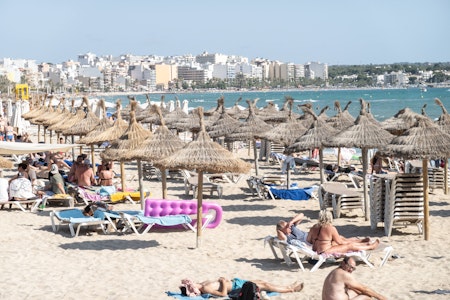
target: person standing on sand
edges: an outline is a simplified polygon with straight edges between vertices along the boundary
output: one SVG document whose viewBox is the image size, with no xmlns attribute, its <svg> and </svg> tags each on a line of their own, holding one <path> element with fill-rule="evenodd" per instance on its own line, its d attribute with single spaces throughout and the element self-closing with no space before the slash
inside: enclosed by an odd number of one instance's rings
<svg viewBox="0 0 450 300">
<path fill-rule="evenodd" d="M 322 209 L 319 214 L 319 218 L 318 223 L 313 226 L 310 230 L 307 237 L 307 242 L 311 244 L 313 250 L 320 254 L 325 253 L 331 254 L 334 253 L 346 253 L 351 251 L 372 250 L 378 247 L 379 243 L 378 238 L 375 242 L 371 242 L 369 238 L 360 239 L 358 238 L 345 238 L 339 234 L 335 226 L 332 225 L 332 216 L 330 212 Z"/>
<path fill-rule="evenodd" d="M 356 281 L 351 274 L 356 268 L 356 261 L 351 257 L 345 257 L 338 268 L 334 269 L 326 278 L 323 285 L 322 294 L 322 300 L 356 299 L 360 300 L 376 298 L 380 300 L 384 300 L 387 298 L 366 286 Z"/>
</svg>

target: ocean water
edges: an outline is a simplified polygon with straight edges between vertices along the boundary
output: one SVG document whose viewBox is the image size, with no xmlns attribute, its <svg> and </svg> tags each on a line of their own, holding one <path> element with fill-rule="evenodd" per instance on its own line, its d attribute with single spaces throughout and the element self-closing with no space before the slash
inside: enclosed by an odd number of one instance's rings
<svg viewBox="0 0 450 300">
<path fill-rule="evenodd" d="M 443 103 L 446 108 L 450 111 L 450 89 L 446 88 L 428 88 L 427 92 L 422 91 L 418 88 L 410 88 L 406 89 L 370 89 L 340 90 L 304 90 L 262 91 L 234 92 L 183 93 L 164 93 L 166 105 L 169 101 L 177 99 L 181 101 L 187 100 L 190 110 L 202 105 L 207 110 L 216 106 L 218 97 L 224 96 L 226 108 L 232 107 L 240 96 L 242 99 L 238 104 L 247 108 L 246 100 L 252 100 L 258 98 L 257 107 L 261 108 L 267 105 L 270 100 L 281 108 L 284 102 L 286 96 L 291 96 L 294 100 L 294 112 L 302 113 L 297 106 L 310 101 L 317 113 L 324 107 L 328 105 L 330 107 L 326 114 L 333 117 L 336 113 L 334 110 L 334 103 L 336 100 L 340 101 L 342 110 L 349 101 L 352 101 L 349 108 L 349 112 L 355 117 L 359 115 L 360 105 L 359 99 L 361 98 L 370 103 L 371 112 L 377 120 L 381 121 L 391 117 L 403 108 L 407 107 L 420 114 L 423 105 L 427 103 L 426 112 L 430 118 L 435 119 L 441 115 L 442 111 L 440 107 L 434 103 L 434 99 L 439 98 Z M 124 106 L 128 105 L 128 100 L 126 96 L 109 96 L 104 98 L 108 102 L 115 103 L 117 99 L 121 99 Z M 159 103 L 162 94 L 150 94 L 150 100 Z M 135 99 L 141 103 L 147 103 L 146 95 L 137 95 Z"/>
</svg>

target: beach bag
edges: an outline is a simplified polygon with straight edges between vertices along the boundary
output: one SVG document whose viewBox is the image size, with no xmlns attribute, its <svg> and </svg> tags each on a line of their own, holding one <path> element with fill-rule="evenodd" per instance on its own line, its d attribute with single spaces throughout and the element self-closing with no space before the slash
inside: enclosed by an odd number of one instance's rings
<svg viewBox="0 0 450 300">
<path fill-rule="evenodd" d="M 241 289 L 241 291 L 239 295 L 238 300 L 261 300 L 260 289 L 254 282 L 248 281 L 246 282 L 245 282 Z"/>
</svg>

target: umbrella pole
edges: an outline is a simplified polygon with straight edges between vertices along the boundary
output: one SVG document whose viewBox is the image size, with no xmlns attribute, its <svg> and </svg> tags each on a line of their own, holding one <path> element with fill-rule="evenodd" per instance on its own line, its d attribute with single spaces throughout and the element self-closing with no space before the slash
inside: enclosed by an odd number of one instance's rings
<svg viewBox="0 0 450 300">
<path fill-rule="evenodd" d="M 167 199 L 167 176 L 166 171 L 165 169 L 161 169 L 162 183 L 162 193 L 163 199 Z"/>
<path fill-rule="evenodd" d="M 43 131 L 44 139 L 44 143 L 46 143 L 46 128 L 44 125 Z"/>
<path fill-rule="evenodd" d="M 341 147 L 338 147 L 337 156 L 337 165 L 340 166 L 341 164 Z"/>
<path fill-rule="evenodd" d="M 73 146 L 72 149 L 72 161 L 75 161 L 76 157 L 75 159 L 75 150 Z M 71 143 L 74 144 L 74 137 L 72 134 L 71 139 Z"/>
<path fill-rule="evenodd" d="M 38 123 L 38 128 L 37 133 L 38 143 L 40 143 L 40 126 Z"/>
<path fill-rule="evenodd" d="M 289 190 L 290 184 L 290 168 L 288 164 L 287 169 L 287 190 Z"/>
<path fill-rule="evenodd" d="M 94 175 L 94 177 L 96 173 L 95 158 L 95 154 L 94 145 L 92 144 L 90 145 L 91 151 L 91 157 L 92 167 Z"/>
<path fill-rule="evenodd" d="M 444 169 L 444 194 L 447 195 L 448 193 L 448 159 L 446 156 L 445 160 Z"/>
<path fill-rule="evenodd" d="M 367 160 L 368 154 L 368 149 L 365 147 L 363 147 L 362 150 L 363 171 L 363 186 L 364 196 L 365 216 L 365 220 L 368 221 L 369 219 L 369 211 L 370 213 L 369 204 L 370 206 L 369 201 L 367 184 L 367 180 L 366 178 L 368 163 L 367 164 L 368 158 Z"/>
<path fill-rule="evenodd" d="M 50 135 L 49 140 L 50 138 L 49 142 L 51 145 L 52 141 L 52 130 L 50 130 L 49 134 L 50 132 Z"/>
<path fill-rule="evenodd" d="M 120 162 L 121 178 L 121 182 L 122 192 L 125 192 L 126 185 L 125 184 L 125 176 L 124 171 L 125 173 L 124 162 L 122 161 Z"/>
<path fill-rule="evenodd" d="M 198 172 L 198 176 L 197 197 L 198 198 L 197 205 L 197 234 L 196 247 L 199 248 L 201 244 L 202 228 L 202 210 L 203 190 L 203 170 L 199 170 Z"/>
<path fill-rule="evenodd" d="M 423 159 L 422 162 L 423 185 L 424 186 L 423 190 L 424 196 L 424 238 L 425 240 L 429 240 L 429 189 L 428 168 L 428 159 Z"/>
<path fill-rule="evenodd" d="M 259 170 L 257 154 L 256 144 L 256 140 L 254 138 L 253 141 L 253 147 L 254 151 L 255 167 L 255 175 L 258 176 Z"/>
<path fill-rule="evenodd" d="M 320 146 L 319 151 L 319 161 L 320 177 L 320 183 L 323 184 L 324 182 L 324 176 L 323 159 L 323 148 L 324 147 Z"/>
<path fill-rule="evenodd" d="M 143 183 L 142 166 L 140 158 L 138 161 L 137 159 L 137 163 L 139 182 L 139 188 L 140 196 L 141 210 L 144 210 L 144 196 Z"/>
</svg>

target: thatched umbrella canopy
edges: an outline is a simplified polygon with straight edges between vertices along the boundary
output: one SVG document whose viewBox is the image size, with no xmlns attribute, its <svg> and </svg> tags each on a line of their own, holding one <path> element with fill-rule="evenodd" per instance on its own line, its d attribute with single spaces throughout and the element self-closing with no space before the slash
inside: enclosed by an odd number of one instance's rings
<svg viewBox="0 0 450 300">
<path fill-rule="evenodd" d="M 86 112 L 83 119 L 78 122 L 69 128 L 67 128 L 62 131 L 63 135 L 73 135 L 84 136 L 91 131 L 99 124 L 100 120 L 90 109 L 87 97 L 83 97 L 83 103 L 85 106 Z"/>
<path fill-rule="evenodd" d="M 381 127 L 385 130 L 389 131 L 392 135 L 401 135 L 405 131 L 410 128 L 415 124 L 416 120 L 415 118 L 418 114 L 411 110 L 411 109 L 407 107 L 400 110 L 392 117 L 380 122 Z"/>
<path fill-rule="evenodd" d="M 46 108 L 48 109 L 39 116 L 31 119 L 30 118 L 30 123 L 39 124 L 46 126 L 47 126 L 47 122 L 60 115 L 62 108 L 60 108 L 64 106 L 64 98 L 60 98 L 58 105 L 54 108 L 52 107 Z"/>
<path fill-rule="evenodd" d="M 135 111 L 135 116 L 138 115 L 142 115 L 144 110 L 143 108 L 138 105 L 140 104 L 136 101 L 136 97 L 134 96 L 127 96 L 128 100 L 129 98 L 129 103 L 126 107 L 122 109 L 121 114 L 122 112 L 122 118 L 126 120 L 129 120 L 130 118 L 130 112 L 132 108 L 131 102 L 135 101 L 138 103 L 134 109 Z"/>
<path fill-rule="evenodd" d="M 177 98 L 176 102 L 176 106 L 175 109 L 164 116 L 166 122 L 166 126 L 170 129 L 184 130 L 184 126 L 180 127 L 177 127 L 177 124 L 179 124 L 180 120 L 186 119 L 189 116 L 182 110 L 180 101 Z"/>
<path fill-rule="evenodd" d="M 313 105 L 310 103 L 303 103 L 305 104 L 298 105 L 298 109 L 302 110 L 303 114 L 298 117 L 298 120 L 302 122 L 304 126 L 304 127 L 309 128 L 311 127 L 312 123 L 314 123 L 315 119 L 311 114 L 305 112 L 304 108 L 311 110 L 313 109 Z"/>
<path fill-rule="evenodd" d="M 366 108 L 365 102 L 362 99 L 360 100 L 361 106 L 360 114 L 353 125 L 330 137 L 323 143 L 327 146 L 336 147 L 353 147 L 362 149 L 363 173 L 363 184 L 365 204 L 365 217 L 367 221 L 369 218 L 369 201 L 366 180 L 366 176 L 368 168 L 368 159 L 367 155 L 368 149 L 374 148 L 378 148 L 390 142 L 393 137 L 390 133 L 384 130 L 370 120 Z"/>
<path fill-rule="evenodd" d="M 234 105 L 230 108 L 226 110 L 227 114 L 236 119 L 240 119 L 242 115 L 242 111 L 239 106 L 239 103 L 242 99 L 242 97 L 239 97 L 236 101 Z M 244 118 L 248 115 L 248 111 L 246 115 Z"/>
<path fill-rule="evenodd" d="M 154 164 L 165 169 L 174 169 L 178 168 L 191 170 L 194 169 L 198 172 L 198 184 L 197 223 L 197 248 L 201 244 L 202 226 L 202 212 L 203 190 L 203 172 L 221 173 L 225 172 L 246 173 L 250 170 L 250 165 L 246 163 L 224 148 L 211 140 L 205 129 L 203 121 L 203 108 L 199 106 L 196 110 L 200 117 L 201 129 L 196 140 L 192 141 L 188 145 L 170 156 L 159 161 Z"/>
<path fill-rule="evenodd" d="M 58 122 L 48 127 L 49 130 L 53 130 L 58 133 L 62 133 L 65 130 L 69 128 L 74 126 L 83 119 L 84 119 L 86 114 L 83 107 L 81 106 L 76 109 L 76 113 L 74 114 L 71 113 L 67 118 L 63 119 L 62 119 Z"/>
<path fill-rule="evenodd" d="M 348 108 L 351 103 L 351 101 L 348 102 L 344 110 L 341 109 L 340 103 L 339 101 L 335 101 L 334 106 L 335 106 L 335 110 L 337 110 L 337 114 L 334 116 L 327 119 L 326 122 L 330 124 L 333 127 L 340 131 L 354 124 L 355 120 L 348 111 Z M 339 146 L 338 151 L 337 160 L 337 164 L 340 165 L 341 153 L 341 149 Z"/>
<path fill-rule="evenodd" d="M 286 148 L 286 153 L 293 153 L 302 151 L 306 150 L 319 149 L 319 158 L 320 178 L 320 182 L 323 183 L 324 182 L 323 165 L 323 154 L 324 142 L 328 137 L 334 135 L 338 131 L 326 123 L 324 118 L 319 118 L 312 110 L 305 106 L 303 106 L 302 109 L 305 114 L 309 114 L 314 120 L 307 131 L 303 135 L 296 139 L 293 144 Z"/>
<path fill-rule="evenodd" d="M 224 103 L 224 96 L 222 96 L 217 99 L 217 103 L 216 107 L 212 108 L 209 110 L 204 112 L 204 116 L 206 117 L 210 117 L 214 115 L 214 114 L 219 115 L 222 109 L 221 108 L 221 107 Z"/>
<path fill-rule="evenodd" d="M 46 109 L 45 102 L 46 97 L 47 99 L 47 94 L 43 95 L 45 96 L 41 96 L 41 100 L 37 99 L 35 103 L 36 104 L 31 107 L 30 106 L 30 111 L 26 113 L 22 114 L 22 118 L 26 120 L 29 120 L 40 115 Z"/>
<path fill-rule="evenodd" d="M 108 141 L 110 142 L 115 140 L 122 136 L 127 129 L 129 125 L 126 121 L 122 119 L 121 112 L 121 100 L 119 99 L 116 103 L 116 115 L 117 115 L 116 119 L 111 127 L 106 129 L 101 133 L 99 133 L 96 137 L 96 142 L 98 143 L 102 143 Z M 90 140 L 93 144 L 94 141 L 93 138 Z"/>
<path fill-rule="evenodd" d="M 81 138 L 78 143 L 89 145 L 91 149 L 91 159 L 94 173 L 95 175 L 95 164 L 94 145 L 98 144 L 98 136 L 108 129 L 112 127 L 113 122 L 107 117 L 105 103 L 104 99 L 100 99 L 99 106 L 102 110 L 102 119 L 100 119 L 98 123 L 91 131 L 87 133 L 85 137 Z"/>
<path fill-rule="evenodd" d="M 337 111 L 336 115 L 327 119 L 326 122 L 330 124 L 333 127 L 339 130 L 342 130 L 354 124 L 355 120 L 355 118 L 348 112 L 348 108 L 351 103 L 351 101 L 349 101 L 343 111 L 341 107 L 339 100 L 334 102 L 335 110 Z"/>
<path fill-rule="evenodd" d="M 266 104 L 268 105 L 262 109 L 256 111 L 256 115 L 265 122 L 270 124 L 277 123 L 285 122 L 287 119 L 287 112 L 278 110 L 272 100 Z"/>
<path fill-rule="evenodd" d="M 150 110 L 149 108 L 148 113 L 146 116 L 141 122 L 142 123 L 150 123 L 151 125 L 156 124 L 154 125 L 159 125 L 161 124 L 159 115 L 158 114 L 153 107 L 154 106 L 150 106 Z M 164 101 L 165 97 L 163 94 L 161 97 L 160 104 L 160 106 L 159 106 L 163 116 L 164 116 L 170 112 L 166 107 L 166 105 Z"/>
<path fill-rule="evenodd" d="M 142 121 L 148 117 L 152 112 L 152 106 L 150 98 L 148 94 L 146 94 L 147 104 L 146 108 L 145 108 L 137 113 L 136 114 L 136 121 L 143 123 Z"/>
<path fill-rule="evenodd" d="M 293 103 L 291 99 L 290 104 L 291 110 L 289 110 L 286 121 L 276 126 L 268 131 L 263 133 L 261 137 L 271 141 L 279 143 L 286 147 L 294 143 L 296 139 L 303 135 L 307 130 L 303 125 L 303 123 L 296 119 L 292 114 L 292 105 Z"/>
<path fill-rule="evenodd" d="M 165 124 L 160 107 L 153 105 L 153 108 L 159 116 L 161 121 L 161 126 L 158 127 L 152 135 L 134 149 L 126 153 L 124 156 L 127 160 L 135 160 L 142 161 L 148 161 L 153 163 L 158 160 L 168 157 L 185 146 L 185 144 L 179 137 L 169 130 Z M 165 169 L 162 169 L 162 179 L 163 199 L 167 199 L 167 182 Z"/>
<path fill-rule="evenodd" d="M 436 123 L 442 131 L 448 134 L 450 134 L 450 116 L 447 111 L 440 99 L 436 98 L 435 99 L 435 103 L 439 106 L 440 106 L 442 110 L 442 114 L 441 114 L 436 122 Z M 444 176 L 444 193 L 448 195 L 448 176 Z M 445 161 L 444 170 L 448 170 L 448 157 L 445 157 Z M 422 111 L 422 115 L 426 115 L 423 107 Z"/>
<path fill-rule="evenodd" d="M 142 125 L 137 122 L 135 118 L 135 109 L 137 105 L 136 101 L 132 100 L 130 108 L 130 123 L 126 131 L 117 139 L 113 141 L 110 146 L 100 153 L 101 158 L 105 160 L 114 161 L 121 161 L 122 189 L 125 192 L 125 184 L 123 162 L 128 161 L 127 154 L 129 151 L 133 150 L 143 143 L 145 139 L 151 136 L 153 134 L 148 130 L 143 128 Z"/>
<path fill-rule="evenodd" d="M 213 138 L 223 137 L 228 134 L 232 132 L 241 124 L 238 120 L 231 117 L 226 111 L 226 109 L 223 102 L 222 102 L 220 115 L 218 119 L 209 125 L 206 126 L 207 131 L 210 137 Z"/>
<path fill-rule="evenodd" d="M 255 167 L 255 174 L 258 175 L 258 163 L 256 147 L 256 143 L 255 139 L 263 134 L 272 128 L 272 126 L 266 123 L 255 115 L 254 110 L 255 105 L 252 105 L 251 101 L 247 99 L 247 103 L 249 107 L 249 113 L 247 118 L 240 126 L 236 127 L 234 131 L 230 133 L 225 136 L 225 142 L 242 141 L 249 141 L 253 142 L 254 153 Z"/>
<path fill-rule="evenodd" d="M 444 132 L 428 118 L 424 116 L 416 115 L 416 124 L 401 135 L 394 138 L 391 142 L 380 149 L 380 152 L 384 155 L 402 157 L 406 159 L 422 159 L 422 170 L 424 186 L 424 214 L 425 240 L 429 240 L 429 205 L 428 192 L 429 194 L 428 163 L 429 159 L 435 159 L 450 156 L 450 135 Z"/>
<path fill-rule="evenodd" d="M 0 168 L 3 169 L 9 169 L 13 168 L 14 164 L 9 160 L 1 156 L 0 157 Z"/>
</svg>

